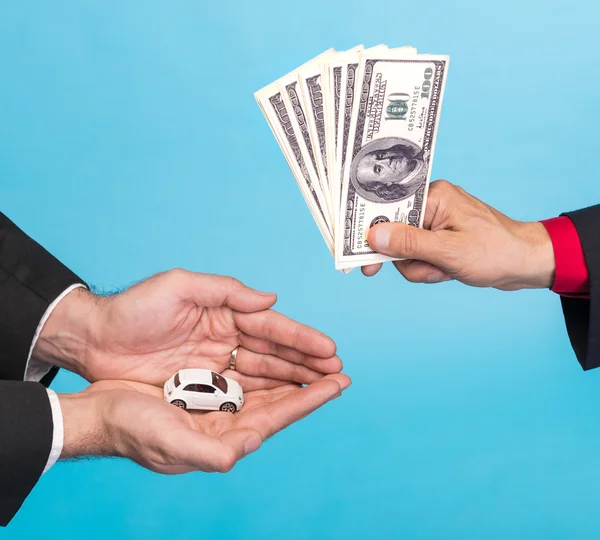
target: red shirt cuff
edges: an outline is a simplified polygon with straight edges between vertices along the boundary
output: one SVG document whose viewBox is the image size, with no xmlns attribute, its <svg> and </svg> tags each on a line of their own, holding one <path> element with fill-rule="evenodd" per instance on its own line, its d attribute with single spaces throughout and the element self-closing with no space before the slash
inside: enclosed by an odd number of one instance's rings
<svg viewBox="0 0 600 540">
<path fill-rule="evenodd" d="M 553 246 L 556 268 L 554 285 L 551 290 L 565 296 L 580 296 L 589 294 L 589 274 L 579 236 L 573 222 L 566 216 L 541 221 L 548 232 Z"/>
</svg>

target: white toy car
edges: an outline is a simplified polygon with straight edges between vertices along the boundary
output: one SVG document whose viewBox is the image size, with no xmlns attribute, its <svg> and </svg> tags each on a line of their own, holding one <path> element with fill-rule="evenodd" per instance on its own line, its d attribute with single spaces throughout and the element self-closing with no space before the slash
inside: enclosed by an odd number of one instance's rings
<svg viewBox="0 0 600 540">
<path fill-rule="evenodd" d="M 244 402 L 242 389 L 238 382 L 207 369 L 185 369 L 180 371 L 168 380 L 164 386 L 164 398 L 170 403 L 182 409 L 218 410 L 231 413 L 239 411 Z"/>
</svg>

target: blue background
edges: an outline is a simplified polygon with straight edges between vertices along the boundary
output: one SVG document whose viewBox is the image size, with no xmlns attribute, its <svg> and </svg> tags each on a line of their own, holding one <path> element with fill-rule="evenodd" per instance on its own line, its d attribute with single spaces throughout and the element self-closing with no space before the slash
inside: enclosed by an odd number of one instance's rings
<svg viewBox="0 0 600 540">
<path fill-rule="evenodd" d="M 226 475 L 158 476 L 125 461 L 109 460 L 58 464 L 42 479 L 2 538 L 236 538 L 579 539 L 600 537 L 600 370 L 583 374 L 568 343 L 557 296 L 547 291 L 509 293 L 471 289 L 452 282 L 432 287 L 407 284 L 389 267 L 373 280 L 337 272 L 252 93 L 330 46 L 343 50 L 359 43 L 416 46 L 422 51 L 452 56 L 433 176 L 448 178 L 516 219 L 536 220 L 600 201 L 597 167 L 598 88 L 600 77 L 596 2 L 356 1 L 305 0 L 301 3 L 235 0 L 203 1 L 4 2 L 0 4 L 0 209 L 89 282 L 111 290 L 172 266 L 232 275 L 255 287 L 279 292 L 279 310 L 332 334 L 354 384 L 342 398 L 281 434 Z M 62 373 L 53 386 L 61 392 L 84 388 L 82 379 Z"/>
</svg>

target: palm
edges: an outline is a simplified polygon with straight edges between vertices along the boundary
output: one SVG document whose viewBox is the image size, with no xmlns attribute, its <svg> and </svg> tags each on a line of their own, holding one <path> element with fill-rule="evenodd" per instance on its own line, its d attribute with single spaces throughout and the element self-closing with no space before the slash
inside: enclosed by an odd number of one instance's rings
<svg viewBox="0 0 600 540">
<path fill-rule="evenodd" d="M 146 310 L 145 319 L 138 314 L 122 310 L 117 306 L 105 328 L 111 339 L 104 341 L 101 351 L 107 361 L 102 364 L 110 366 L 110 376 L 116 378 L 123 377 L 150 382 L 156 382 L 147 378 L 151 372 L 157 375 L 157 381 L 164 381 L 179 369 L 190 367 L 206 368 L 221 372 L 228 366 L 231 352 L 240 345 L 238 337 L 240 332 L 235 323 L 232 310 L 228 308 L 203 308 L 181 304 L 168 306 L 169 310 L 162 310 L 157 305 L 154 309 Z M 95 378 L 102 379 L 109 373 L 99 372 Z M 148 320 L 144 325 L 138 323 L 142 320 Z"/>
<path fill-rule="evenodd" d="M 125 381 L 102 381 L 92 384 L 86 392 L 110 392 L 112 409 L 118 419 L 121 429 L 127 433 L 127 447 L 134 449 L 132 454 L 125 454 L 146 468 L 166 474 L 177 474 L 194 470 L 213 471 L 227 471 L 249 451 L 244 445 L 250 436 L 257 439 L 259 443 L 294 422 L 302 418 L 335 397 L 351 383 L 343 374 L 328 376 L 304 388 L 291 384 L 276 389 L 248 392 L 245 396 L 245 403 L 241 411 L 235 414 L 220 412 L 184 411 L 165 402 L 159 388 L 141 383 Z"/>
<path fill-rule="evenodd" d="M 191 367 L 212 369 L 221 373 L 228 368 L 231 352 L 238 347 L 237 373 L 231 374 L 251 389 L 277 386 L 284 381 L 310 383 L 326 373 L 339 372 L 342 363 L 334 356 L 335 346 L 331 340 L 315 330 L 295 322 L 269 309 L 275 301 L 275 296 L 258 293 L 229 278 L 181 272 L 158 275 L 137 285 L 120 295 L 107 299 L 100 309 L 96 322 L 94 355 L 98 361 L 91 363 L 90 380 L 125 379 L 160 385 L 178 370 Z"/>
</svg>

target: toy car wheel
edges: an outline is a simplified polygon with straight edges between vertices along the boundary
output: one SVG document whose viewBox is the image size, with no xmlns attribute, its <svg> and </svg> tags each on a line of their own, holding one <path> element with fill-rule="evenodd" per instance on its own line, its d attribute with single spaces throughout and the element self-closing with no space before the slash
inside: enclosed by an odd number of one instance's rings
<svg viewBox="0 0 600 540">
<path fill-rule="evenodd" d="M 181 409 L 185 410 L 187 407 L 186 403 L 182 400 L 176 399 L 171 402 L 171 404 Z"/>
<path fill-rule="evenodd" d="M 224 412 L 233 413 L 237 412 L 236 411 L 236 407 L 234 403 L 230 402 L 225 402 L 220 406 L 220 410 Z"/>
</svg>

